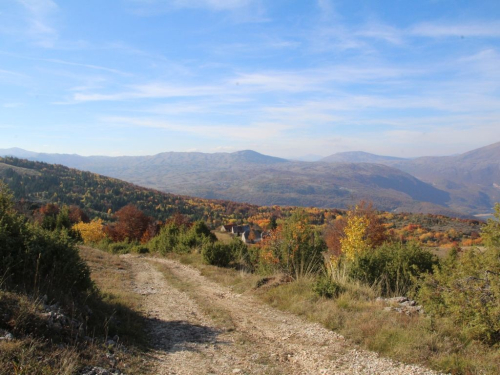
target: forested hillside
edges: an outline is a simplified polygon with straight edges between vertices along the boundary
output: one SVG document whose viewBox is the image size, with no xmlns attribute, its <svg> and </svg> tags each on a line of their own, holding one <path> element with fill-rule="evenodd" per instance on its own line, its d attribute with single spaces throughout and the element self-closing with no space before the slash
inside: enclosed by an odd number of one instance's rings
<svg viewBox="0 0 500 375">
<path fill-rule="evenodd" d="M 92 217 L 105 217 L 132 203 L 148 215 L 158 220 L 164 220 L 176 213 L 180 213 L 189 217 L 194 220 L 202 219 L 216 224 L 228 220 L 242 220 L 256 213 L 258 209 L 256 205 L 240 204 L 220 201 L 199 199 L 165 193 L 141 187 L 115 179 L 58 165 L 13 158 L 0 158 L 0 177 L 7 184 L 17 200 L 22 200 L 41 205 L 49 203 L 55 203 L 61 205 L 75 205 L 81 207 Z"/>
<path fill-rule="evenodd" d="M 405 211 L 441 214 L 452 216 L 463 214 L 452 210 L 448 207 L 449 194 L 398 169 L 378 164 L 368 163 L 325 163 L 293 162 L 247 150 L 229 153 L 169 152 L 146 156 L 130 156 L 116 157 L 68 155 L 64 154 L 27 154 L 30 160 L 61 164 L 70 167 L 93 172 L 127 181 L 132 183 L 170 193 L 186 195 L 207 199 L 217 199 L 268 206 L 275 205 L 332 208 L 341 208 L 345 209 L 361 200 L 370 200 L 380 210 L 403 212 Z M 26 155 L 26 152 L 15 150 L 0 150 L 0 155 Z"/>
<path fill-rule="evenodd" d="M 263 229 L 271 227 L 273 221 L 290 216 L 297 209 L 292 206 L 259 206 L 236 202 L 195 198 L 170 194 L 141 187 L 119 180 L 62 166 L 13 158 L 0 158 L 0 179 L 6 183 L 14 194 L 17 201 L 24 202 L 24 210 L 33 211 L 49 203 L 60 205 L 77 206 L 84 210 L 90 218 L 99 217 L 107 221 L 114 221 L 114 214 L 130 203 L 155 220 L 164 221 L 177 213 L 183 214 L 191 220 L 204 220 L 213 230 L 222 224 L 235 223 L 248 223 L 256 225 Z M 441 215 L 379 212 L 379 217 L 393 237 L 403 240 L 415 240 L 427 246 L 450 246 L 456 243 L 467 246 L 479 242 L 478 236 L 482 223 L 477 220 L 449 217 Z M 304 208 L 310 218 L 310 222 L 326 231 L 339 218 L 346 214 L 343 209 Z"/>
</svg>

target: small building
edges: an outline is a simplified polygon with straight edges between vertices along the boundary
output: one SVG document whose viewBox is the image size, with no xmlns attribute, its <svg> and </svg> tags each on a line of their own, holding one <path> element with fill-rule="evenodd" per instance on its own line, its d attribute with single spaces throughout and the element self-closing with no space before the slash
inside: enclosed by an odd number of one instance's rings
<svg viewBox="0 0 500 375">
<path fill-rule="evenodd" d="M 249 229 L 242 234 L 241 238 L 244 243 L 249 243 L 254 244 L 260 242 L 262 239 L 262 232 L 259 230 L 253 229 Z"/>
<path fill-rule="evenodd" d="M 220 231 L 223 232 L 232 232 L 232 228 L 237 225 L 233 224 L 229 224 L 227 225 L 223 225 L 220 227 Z"/>
<path fill-rule="evenodd" d="M 248 225 L 236 225 L 232 227 L 231 232 L 234 235 L 238 236 L 242 235 L 245 231 L 249 231 L 250 230 L 250 226 Z"/>
</svg>

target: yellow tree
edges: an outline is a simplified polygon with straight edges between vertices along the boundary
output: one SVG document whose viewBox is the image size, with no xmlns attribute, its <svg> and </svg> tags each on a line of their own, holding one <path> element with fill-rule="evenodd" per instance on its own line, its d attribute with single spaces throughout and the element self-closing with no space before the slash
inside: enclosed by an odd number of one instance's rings
<svg viewBox="0 0 500 375">
<path fill-rule="evenodd" d="M 80 222 L 74 225 L 73 225 L 72 229 L 79 232 L 85 244 L 96 243 L 100 241 L 106 237 L 106 236 L 103 230 L 103 223 L 102 219 L 95 219 L 89 223 Z"/>
<path fill-rule="evenodd" d="M 366 233 L 369 223 L 368 219 L 364 216 L 350 216 L 347 220 L 346 226 L 344 229 L 344 236 L 340 240 L 342 252 L 348 261 L 352 261 L 361 253 L 370 247 L 366 237 Z"/>
<path fill-rule="evenodd" d="M 342 257 L 351 262 L 363 249 L 373 249 L 383 244 L 387 239 L 387 233 L 386 229 L 379 218 L 376 211 L 371 203 L 361 201 L 359 204 L 345 213 L 344 217 L 338 216 L 326 226 L 324 234 L 325 239 L 328 246 L 328 253 L 330 261 L 337 265 Z"/>
</svg>

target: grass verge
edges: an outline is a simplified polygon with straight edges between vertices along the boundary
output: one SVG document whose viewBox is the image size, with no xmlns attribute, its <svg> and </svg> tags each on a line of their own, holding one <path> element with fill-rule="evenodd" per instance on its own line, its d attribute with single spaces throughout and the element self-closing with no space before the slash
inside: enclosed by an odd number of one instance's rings
<svg viewBox="0 0 500 375">
<path fill-rule="evenodd" d="M 118 257 L 88 248 L 81 248 L 80 255 L 90 266 L 93 280 L 100 290 L 88 296 L 86 300 L 70 305 L 53 305 L 58 301 L 47 301 L 43 304 L 43 297 L 24 294 L 0 289 L 0 336 L 11 335 L 9 339 L 0 340 L 0 375 L 23 374 L 77 374 L 85 367 L 100 367 L 110 370 L 117 370 L 130 374 L 145 374 L 150 373 L 145 356 L 144 320 L 140 315 L 140 301 L 136 295 L 131 292 L 129 286 L 131 276 L 123 262 Z M 64 315 L 65 322 L 53 324 L 51 314 Z M 75 320 L 83 324 L 78 328 L 74 325 Z M 49 303 L 56 307 L 47 310 Z M 106 342 L 113 337 L 115 343 Z M 85 311 L 80 311 L 83 304 Z"/>
<path fill-rule="evenodd" d="M 282 310 L 291 312 L 312 321 L 317 322 L 341 334 L 347 339 L 363 348 L 377 352 L 384 356 L 407 363 L 419 364 L 443 372 L 455 374 L 497 374 L 500 367 L 500 351 L 498 347 L 490 347 L 479 342 L 467 340 L 457 335 L 456 329 L 444 320 L 436 320 L 424 315 L 408 315 L 385 311 L 383 302 L 376 301 L 376 293 L 369 288 L 358 284 L 349 285 L 346 291 L 336 299 L 327 299 L 316 295 L 313 291 L 314 278 L 304 278 L 294 282 L 284 283 L 263 282 L 260 276 L 228 268 L 221 268 L 203 264 L 200 254 L 172 255 L 175 259 L 199 269 L 201 274 L 216 282 L 231 288 L 238 293 L 251 293 L 272 306 Z M 267 279 L 279 279 L 278 275 Z M 264 286 L 257 288 L 260 283 Z"/>
</svg>

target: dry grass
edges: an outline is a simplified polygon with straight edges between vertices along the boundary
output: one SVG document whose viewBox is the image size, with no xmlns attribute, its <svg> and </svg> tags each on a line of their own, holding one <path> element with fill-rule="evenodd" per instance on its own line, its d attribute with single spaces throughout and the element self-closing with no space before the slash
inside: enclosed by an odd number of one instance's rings
<svg viewBox="0 0 500 375">
<path fill-rule="evenodd" d="M 432 253 L 439 257 L 437 258 L 443 259 L 447 257 L 451 250 L 451 247 L 429 247 L 431 248 L 426 248 Z M 462 252 L 462 253 L 472 249 L 478 250 L 479 252 L 483 252 L 487 249 L 483 246 L 467 246 L 461 248 Z"/>
<path fill-rule="evenodd" d="M 418 315 L 411 316 L 385 311 L 383 302 L 376 301 L 377 291 L 357 283 L 346 284 L 346 291 L 335 300 L 319 297 L 313 291 L 314 278 L 303 278 L 294 282 L 274 285 L 267 287 L 255 288 L 261 278 L 257 275 L 202 264 L 200 256 L 193 255 L 176 258 L 200 269 L 201 273 L 212 280 L 229 287 L 239 293 L 252 293 L 265 302 L 279 309 L 294 313 L 311 321 L 317 322 L 343 335 L 349 340 L 364 348 L 378 352 L 382 355 L 407 363 L 419 364 L 441 371 L 454 374 L 497 374 L 500 367 L 500 351 L 477 342 L 470 342 L 458 337 L 454 328 L 443 321 L 434 320 L 426 316 Z"/>
<path fill-rule="evenodd" d="M 127 373 L 138 374 L 145 374 L 150 372 L 145 364 L 143 319 L 138 312 L 140 308 L 140 300 L 130 290 L 131 275 L 118 257 L 88 248 L 81 248 L 81 257 L 91 266 L 93 279 L 101 292 L 91 295 L 84 300 L 75 301 L 73 305 L 63 307 L 65 315 L 80 321 L 84 321 L 81 311 L 83 305 L 89 306 L 92 312 L 87 322 L 87 329 L 83 335 L 70 327 L 54 328 L 48 324 L 40 298 L 18 293 L 0 290 L 0 328 L 12 333 L 16 339 L 10 341 L 0 340 L 0 375 L 15 374 L 74 374 L 84 366 L 97 366 L 109 369 L 117 368 Z M 104 344 L 106 338 L 118 334 L 121 345 L 111 348 Z"/>
<path fill-rule="evenodd" d="M 234 237 L 234 236 L 227 232 L 213 231 L 211 232 L 214 233 L 217 238 L 217 240 L 222 242 L 226 244 L 230 243 Z"/>
<path fill-rule="evenodd" d="M 105 322 L 101 325 L 102 331 L 98 334 L 103 334 L 107 337 L 113 337 L 114 335 L 123 336 L 123 340 L 128 340 L 131 345 L 144 346 L 146 342 L 144 334 L 143 318 L 140 313 L 141 311 L 141 297 L 137 294 L 132 292 L 132 287 L 133 275 L 128 264 L 120 259 L 119 256 L 111 254 L 95 249 L 87 247 L 80 247 L 80 255 L 84 261 L 88 264 L 91 270 L 91 277 L 99 289 L 102 303 L 98 303 L 96 307 L 100 316 L 98 317 Z M 113 325 L 114 320 L 120 323 Z M 106 320 L 111 322 L 106 323 Z"/>
<path fill-rule="evenodd" d="M 166 265 L 159 263 L 155 263 L 155 267 L 161 272 L 169 283 L 177 289 L 187 294 L 189 297 L 195 301 L 203 313 L 211 317 L 216 324 L 220 327 L 223 327 L 227 330 L 234 330 L 235 326 L 231 315 L 225 310 L 220 308 L 210 299 L 196 293 L 196 286 L 195 286 L 187 280 L 178 278 L 170 272 Z"/>
<path fill-rule="evenodd" d="M 0 375 L 9 375 L 14 374 L 18 375 L 51 374 L 56 374 L 67 375 L 74 374 L 78 368 L 78 355 L 76 350 L 65 348 L 56 348 L 52 351 L 46 350 L 46 344 L 41 340 L 37 340 L 28 338 L 23 340 L 17 340 L 10 342 L 0 341 L 0 362 L 3 366 L 0 366 Z"/>
<path fill-rule="evenodd" d="M 193 266 L 199 269 L 201 274 L 222 285 L 229 286 L 237 293 L 243 293 L 250 290 L 256 286 L 258 282 L 262 277 L 256 274 L 249 273 L 245 271 L 232 268 L 223 268 L 205 264 L 203 261 L 201 254 L 191 253 L 189 254 L 181 254 L 183 255 L 171 254 L 170 256 L 184 264 Z"/>
</svg>

